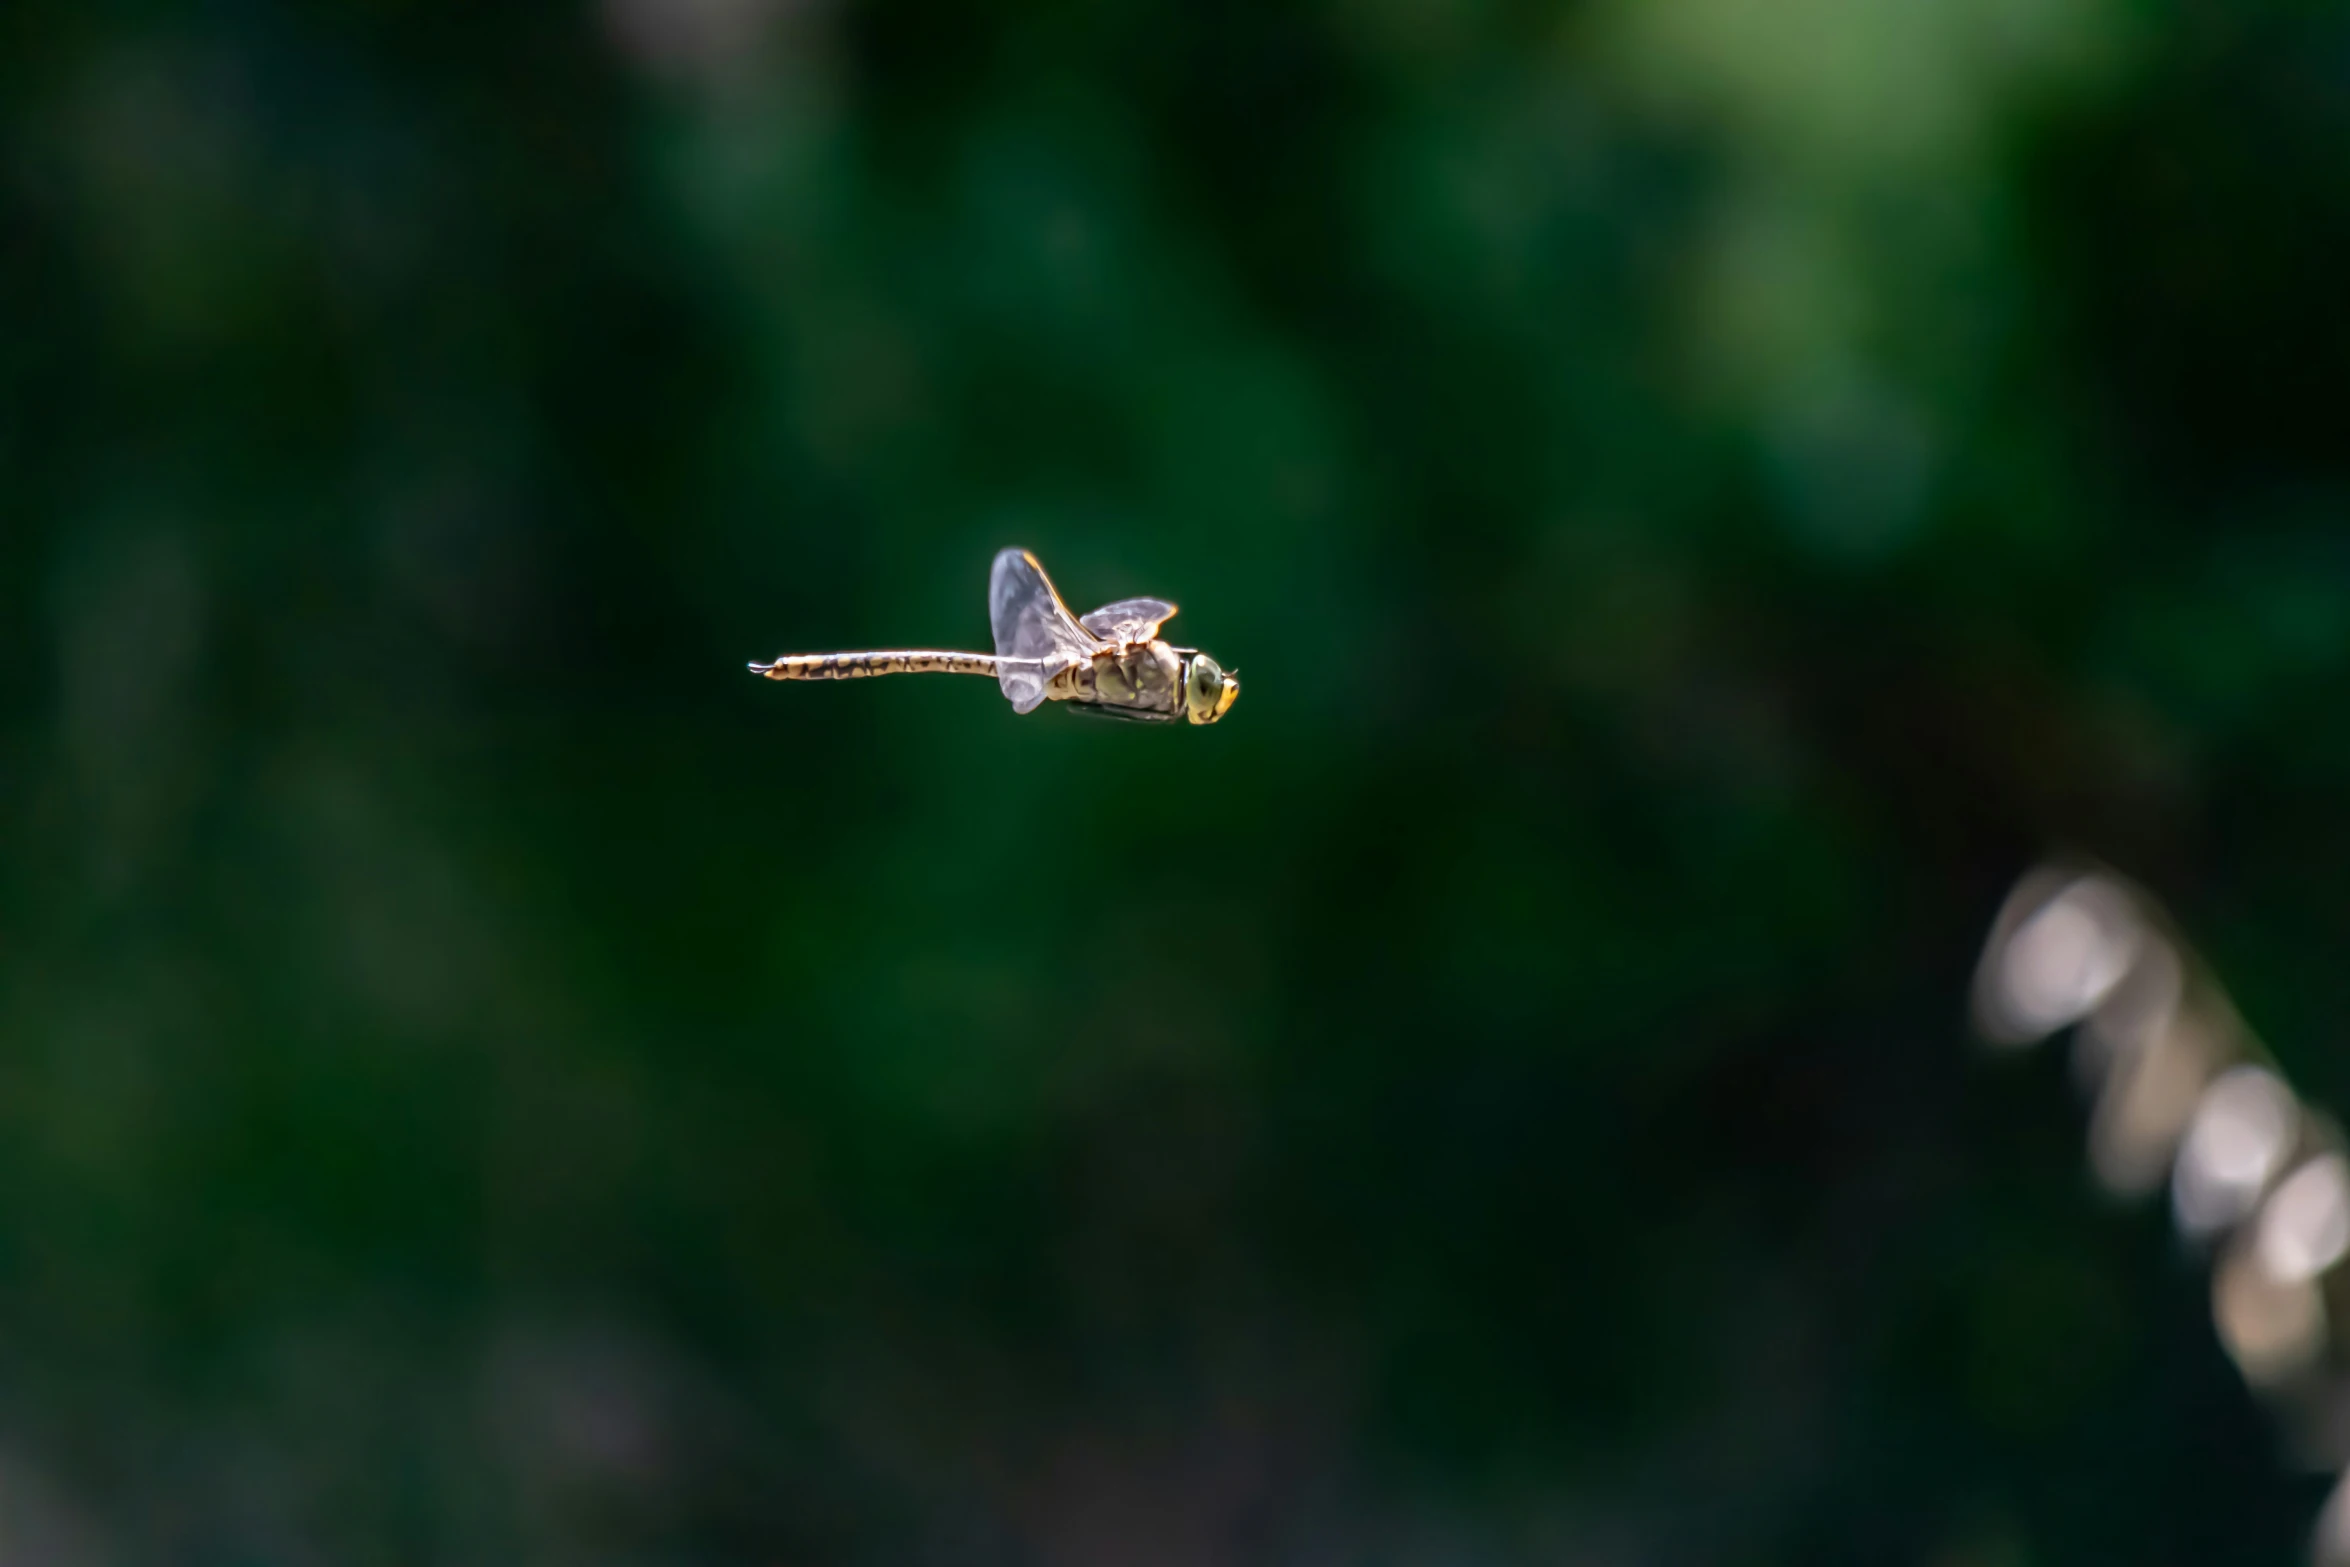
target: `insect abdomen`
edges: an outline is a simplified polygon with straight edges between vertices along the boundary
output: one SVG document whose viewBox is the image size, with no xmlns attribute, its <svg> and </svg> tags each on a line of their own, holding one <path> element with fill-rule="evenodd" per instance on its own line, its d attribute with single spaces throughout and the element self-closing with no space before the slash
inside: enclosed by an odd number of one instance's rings
<svg viewBox="0 0 2350 1567">
<path fill-rule="evenodd" d="M 902 650 L 785 656 L 767 665 L 752 665 L 753 671 L 777 680 L 839 680 L 914 673 L 959 673 L 994 676 L 997 662 L 991 655 L 960 652 Z"/>
</svg>

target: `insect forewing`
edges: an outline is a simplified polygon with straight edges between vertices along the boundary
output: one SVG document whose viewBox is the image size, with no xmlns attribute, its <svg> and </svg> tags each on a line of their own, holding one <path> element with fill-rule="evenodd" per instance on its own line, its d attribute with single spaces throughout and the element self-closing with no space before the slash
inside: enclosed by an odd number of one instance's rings
<svg viewBox="0 0 2350 1567">
<path fill-rule="evenodd" d="M 1011 547 L 998 553 L 991 572 L 990 613 L 1001 689 L 1018 713 L 1026 713 L 1043 703 L 1050 678 L 1074 658 L 1088 657 L 1102 644 L 1073 618 L 1034 557 L 1023 550 Z"/>
<path fill-rule="evenodd" d="M 1085 630 L 1105 640 L 1135 643 L 1148 642 L 1157 636 L 1160 626 L 1177 613 L 1177 605 L 1151 597 L 1136 597 L 1105 605 L 1085 615 L 1080 623 Z"/>
</svg>

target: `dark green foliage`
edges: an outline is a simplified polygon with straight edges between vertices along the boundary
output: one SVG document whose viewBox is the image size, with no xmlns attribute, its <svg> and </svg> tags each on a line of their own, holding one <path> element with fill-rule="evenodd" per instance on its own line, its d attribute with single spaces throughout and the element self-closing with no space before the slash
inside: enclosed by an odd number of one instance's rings
<svg viewBox="0 0 2350 1567">
<path fill-rule="evenodd" d="M 0 31 L 0 1557 L 47 1562 L 1909 1562 L 2289 1562 L 2323 1486 L 2281 1464 L 2156 1213 L 2093 1202 L 2062 1070 L 1972 1055 L 1962 1013 L 1975 948 L 2007 883 L 2051 842 L 2099 852 L 2167 900 L 2304 1090 L 2345 1108 L 2350 648 L 2350 11 L 2305 3 L 1354 0 L 1337 5 L 609 0 L 600 7 L 121 7 L 14 0 Z M 1160 593 L 1247 691 L 1214 730 L 1020 719 L 979 679 L 773 686 L 744 661 L 835 648 L 984 647 L 987 561 L 1032 546 L 1075 602 Z"/>
</svg>

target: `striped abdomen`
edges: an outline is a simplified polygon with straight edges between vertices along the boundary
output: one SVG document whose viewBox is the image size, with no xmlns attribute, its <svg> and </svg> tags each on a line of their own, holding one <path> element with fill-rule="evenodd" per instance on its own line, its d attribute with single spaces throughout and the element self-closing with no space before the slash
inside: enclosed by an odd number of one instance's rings
<svg viewBox="0 0 2350 1567">
<path fill-rule="evenodd" d="M 916 673 L 956 673 L 994 676 L 998 669 L 994 656 L 963 652 L 902 650 L 787 656 L 765 665 L 751 664 L 751 671 L 776 680 L 833 680 Z"/>
</svg>

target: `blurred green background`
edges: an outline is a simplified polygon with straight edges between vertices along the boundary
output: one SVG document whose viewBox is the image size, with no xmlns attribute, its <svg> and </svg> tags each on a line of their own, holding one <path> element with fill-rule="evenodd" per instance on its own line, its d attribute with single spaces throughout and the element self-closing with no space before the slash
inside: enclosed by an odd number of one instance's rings
<svg viewBox="0 0 2350 1567">
<path fill-rule="evenodd" d="M 2292 1471 L 2212 1335 L 2205 1278 L 2150 1207 L 2099 1199 L 2061 1060 L 1987 1061 L 1965 1029 L 1968 973 L 2004 889 L 2051 844 L 2100 853 L 2167 900 L 2304 1091 L 2345 1108 L 2350 773 L 2350 7 L 2293 0 L 885 1 L 615 0 L 552 7 L 12 2 L 0 33 L 0 1563 L 285 1564 L 2026 1564 L 2294 1562 L 2327 1479 Z M 1031 546 L 1078 605 L 1159 592 L 1248 689 L 1219 728 L 1168 732 L 1025 717 L 974 679 L 777 687 L 746 660 L 866 646 L 985 647 L 988 558 Z"/>
</svg>

